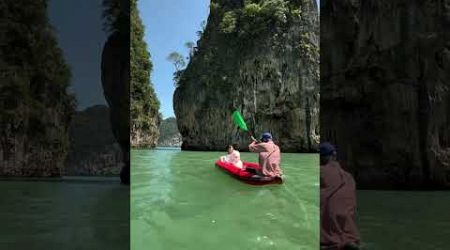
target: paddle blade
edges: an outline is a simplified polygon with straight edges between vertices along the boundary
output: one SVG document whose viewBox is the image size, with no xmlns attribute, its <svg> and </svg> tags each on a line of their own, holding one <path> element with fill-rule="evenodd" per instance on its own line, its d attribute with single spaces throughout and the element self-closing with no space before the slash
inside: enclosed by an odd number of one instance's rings
<svg viewBox="0 0 450 250">
<path fill-rule="evenodd" d="M 235 124 L 240 128 L 245 131 L 249 131 L 248 130 L 247 126 L 242 116 L 239 111 L 234 111 L 232 115 L 232 118 Z"/>
</svg>

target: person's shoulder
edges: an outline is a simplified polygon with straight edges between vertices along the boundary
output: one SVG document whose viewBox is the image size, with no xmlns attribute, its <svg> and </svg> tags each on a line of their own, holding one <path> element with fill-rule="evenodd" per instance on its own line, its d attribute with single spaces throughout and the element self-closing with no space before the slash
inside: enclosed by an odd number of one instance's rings
<svg viewBox="0 0 450 250">
<path fill-rule="evenodd" d="M 341 168 L 340 170 L 344 177 L 348 180 L 352 182 L 354 182 L 354 178 L 352 174 L 349 172 Z"/>
<path fill-rule="evenodd" d="M 328 162 L 327 164 L 321 165 L 320 164 L 320 169 L 321 175 L 326 173 L 326 175 L 338 175 L 340 171 L 340 167 L 333 162 Z"/>
</svg>

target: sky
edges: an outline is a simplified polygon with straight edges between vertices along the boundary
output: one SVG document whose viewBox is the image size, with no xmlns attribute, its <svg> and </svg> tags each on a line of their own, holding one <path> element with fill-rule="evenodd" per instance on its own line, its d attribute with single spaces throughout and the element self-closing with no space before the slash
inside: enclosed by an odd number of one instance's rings
<svg viewBox="0 0 450 250">
<path fill-rule="evenodd" d="M 197 42 L 198 38 L 196 32 L 201 29 L 201 22 L 206 21 L 209 13 L 209 0 L 140 0 L 138 7 L 141 18 L 145 27 L 145 38 L 151 57 L 153 65 L 153 71 L 151 74 L 151 81 L 155 89 L 158 98 L 161 104 L 160 111 L 165 119 L 174 115 L 172 100 L 174 89 L 173 74 L 175 70 L 173 64 L 166 59 L 170 53 L 176 51 L 186 56 L 188 55 L 188 49 L 183 45 L 189 41 Z"/>
<path fill-rule="evenodd" d="M 55 30 L 60 47 L 63 51 L 65 59 L 71 68 L 72 76 L 69 92 L 75 93 L 78 104 L 77 110 L 81 110 L 94 105 L 102 104 L 106 105 L 101 82 L 101 54 L 107 35 L 102 29 L 102 9 L 101 4 L 102 0 L 50 0 L 48 13 L 50 22 Z"/>
<path fill-rule="evenodd" d="M 76 94 L 79 111 L 91 106 L 101 104 L 106 105 L 101 84 L 101 54 L 107 35 L 102 28 L 102 13 L 101 0 L 50 0 L 49 9 L 49 17 L 51 25 L 55 28 L 59 45 L 64 52 L 64 56 L 72 71 L 72 77 L 69 91 Z M 186 56 L 188 55 L 188 49 L 183 45 L 189 41 L 196 42 L 198 38 L 196 32 L 201 29 L 201 22 L 207 20 L 210 0 L 140 0 L 138 6 L 143 23 L 146 28 L 145 37 L 153 64 L 153 71 L 150 77 L 161 105 L 160 111 L 165 119 L 174 115 L 172 99 L 174 88 L 173 77 L 174 67 L 166 58 L 172 52 L 176 51 Z"/>
<path fill-rule="evenodd" d="M 141 18 L 145 27 L 145 38 L 151 57 L 153 65 L 153 71 L 151 74 L 151 80 L 158 98 L 161 104 L 160 110 L 164 119 L 170 117 L 174 116 L 172 99 L 174 90 L 173 73 L 175 70 L 173 64 L 166 59 L 170 53 L 176 51 L 187 57 L 188 51 L 183 44 L 189 41 L 197 42 L 198 38 L 195 31 L 200 30 L 201 22 L 206 21 L 209 14 L 209 6 L 210 0 L 140 0 L 138 7 Z M 321 2 L 317 0 L 318 4 Z"/>
</svg>

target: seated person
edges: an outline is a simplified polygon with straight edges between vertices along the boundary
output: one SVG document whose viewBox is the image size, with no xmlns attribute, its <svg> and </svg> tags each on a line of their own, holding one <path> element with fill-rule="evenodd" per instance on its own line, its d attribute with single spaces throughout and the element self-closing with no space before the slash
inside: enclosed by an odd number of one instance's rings
<svg viewBox="0 0 450 250">
<path fill-rule="evenodd" d="M 281 157 L 280 148 L 273 142 L 271 133 L 266 132 L 262 134 L 261 138 L 261 142 L 258 143 L 255 138 L 252 137 L 253 141 L 249 146 L 249 150 L 252 152 L 258 153 L 259 157 L 259 164 L 261 167 L 261 171 L 257 174 L 266 177 L 282 177 L 282 171 L 280 165 Z"/>
<path fill-rule="evenodd" d="M 321 225 L 320 234 L 320 241 L 321 249 L 325 250 L 332 249 L 359 249 L 359 242 L 360 244 L 359 234 L 356 223 L 356 195 L 355 182 L 351 174 L 343 170 L 336 159 L 336 150 L 334 146 L 326 142 L 320 144 L 320 221 Z"/>
<path fill-rule="evenodd" d="M 228 155 L 219 157 L 221 158 L 219 159 L 224 162 L 228 162 L 233 164 L 237 167 L 242 169 L 243 167 L 243 163 L 240 159 L 240 153 L 239 153 L 237 144 L 232 144 L 234 145 L 228 145 L 227 148 Z"/>
</svg>

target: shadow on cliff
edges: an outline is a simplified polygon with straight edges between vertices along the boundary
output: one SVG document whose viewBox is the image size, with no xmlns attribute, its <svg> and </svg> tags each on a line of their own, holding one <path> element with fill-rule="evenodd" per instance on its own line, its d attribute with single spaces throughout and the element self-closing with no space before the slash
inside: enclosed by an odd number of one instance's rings
<svg viewBox="0 0 450 250">
<path fill-rule="evenodd" d="M 102 73 L 102 84 L 104 91 L 104 95 L 110 108 L 110 119 L 114 135 L 122 150 L 125 164 L 121 171 L 120 176 L 122 183 L 129 185 L 130 181 L 130 102 L 130 29 L 130 5 L 129 1 L 123 0 L 104 0 L 106 21 L 106 26 L 110 33 L 108 39 L 103 48 L 101 69 Z"/>
<path fill-rule="evenodd" d="M 359 188 L 382 189 L 450 189 L 450 183 L 450 38 L 450 8 L 443 1 L 410 1 L 405 5 L 403 1 L 345 1 L 339 2 L 325 1 L 321 10 L 321 99 L 320 108 L 321 140 L 330 141 L 337 145 L 338 151 L 349 170 L 355 177 Z"/>
</svg>

